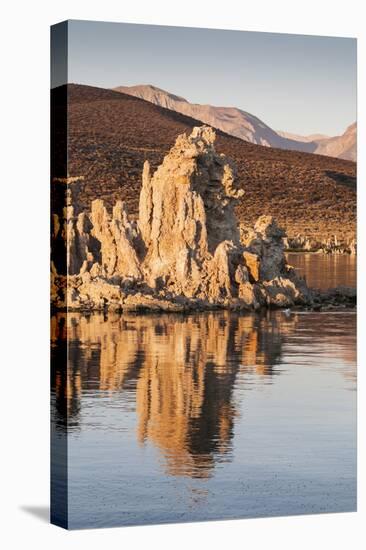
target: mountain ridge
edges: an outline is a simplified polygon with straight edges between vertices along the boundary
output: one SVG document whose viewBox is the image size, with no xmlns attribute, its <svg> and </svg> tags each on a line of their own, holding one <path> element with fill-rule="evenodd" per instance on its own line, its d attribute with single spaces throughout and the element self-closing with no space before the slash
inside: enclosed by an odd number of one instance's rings
<svg viewBox="0 0 366 550">
<path fill-rule="evenodd" d="M 223 131 L 228 134 L 248 142 L 259 145 L 276 147 L 291 150 L 298 150 L 298 141 L 285 138 L 279 135 L 266 124 L 257 117 L 247 112 L 236 107 L 226 107 L 214 106 L 207 104 L 196 104 L 188 102 L 185 98 L 178 96 L 160 88 L 148 84 L 126 87 L 121 85 L 113 90 L 138 97 L 154 104 L 189 116 Z M 314 152 L 316 146 L 310 143 L 304 143 L 302 150 L 309 153 Z"/>
<path fill-rule="evenodd" d="M 341 136 L 330 137 L 320 134 L 315 134 L 308 136 L 302 136 L 282 131 L 275 131 L 255 115 L 236 107 L 226 107 L 192 103 L 182 97 L 150 84 L 132 86 L 116 86 L 113 90 L 140 98 L 162 107 L 184 114 L 245 141 L 264 146 L 290 150 L 294 150 L 336 157 L 356 161 L 356 132 L 351 136 L 345 135 L 347 131 Z"/>
</svg>

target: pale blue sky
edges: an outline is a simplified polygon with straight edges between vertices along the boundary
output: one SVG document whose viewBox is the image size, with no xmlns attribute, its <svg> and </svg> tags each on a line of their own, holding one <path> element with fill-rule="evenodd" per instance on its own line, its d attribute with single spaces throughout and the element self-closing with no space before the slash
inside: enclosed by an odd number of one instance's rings
<svg viewBox="0 0 366 550">
<path fill-rule="evenodd" d="M 70 21 L 68 37 L 69 56 L 68 81 L 107 88 L 122 85 L 151 84 L 182 96 L 191 102 L 225 106 L 236 106 L 257 116 L 274 129 L 302 134 L 319 133 L 335 135 L 343 132 L 347 126 L 356 120 L 356 40 L 351 38 L 318 37 L 297 35 L 218 30 L 82 21 Z"/>
</svg>

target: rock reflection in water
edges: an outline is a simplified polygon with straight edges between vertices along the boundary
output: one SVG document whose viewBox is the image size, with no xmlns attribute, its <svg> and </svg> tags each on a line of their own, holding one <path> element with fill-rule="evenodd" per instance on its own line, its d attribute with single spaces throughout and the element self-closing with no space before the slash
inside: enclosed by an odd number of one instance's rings
<svg viewBox="0 0 366 550">
<path fill-rule="evenodd" d="M 288 263 L 293 266 L 298 274 L 306 277 L 306 281 L 309 287 L 314 288 L 326 289 L 341 286 L 356 287 L 357 279 L 357 256 L 348 254 L 326 254 L 304 253 L 286 253 Z"/>
<path fill-rule="evenodd" d="M 182 475 L 201 478 L 210 476 L 214 463 L 230 459 L 235 417 L 238 413 L 233 398 L 235 380 L 239 371 L 252 371 L 269 378 L 281 352 L 281 337 L 296 321 L 296 316 L 279 324 L 276 316 L 240 316 L 227 312 L 201 315 L 119 316 L 97 314 L 87 317 L 77 313 L 59 313 L 52 317 L 52 338 L 54 355 L 56 359 L 64 349 L 66 334 L 69 339 L 67 373 L 62 372 L 62 364 L 56 360 L 53 379 L 58 424 L 64 426 L 67 413 L 69 429 L 78 429 L 82 392 L 123 392 L 134 391 L 138 421 L 137 438 L 141 444 L 148 440 L 158 448 L 166 459 L 166 472 L 172 475 Z"/>
</svg>

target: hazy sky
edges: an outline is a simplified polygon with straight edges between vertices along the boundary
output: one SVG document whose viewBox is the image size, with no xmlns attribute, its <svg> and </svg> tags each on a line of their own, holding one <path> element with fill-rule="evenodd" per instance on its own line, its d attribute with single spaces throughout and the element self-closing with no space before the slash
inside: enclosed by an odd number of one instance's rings
<svg viewBox="0 0 366 550">
<path fill-rule="evenodd" d="M 151 84 L 184 97 L 191 102 L 225 106 L 235 106 L 257 116 L 274 129 L 302 134 L 321 133 L 332 135 L 342 133 L 348 125 L 356 120 L 356 40 L 351 38 L 340 38 L 201 29 L 82 21 L 70 21 L 68 39 L 69 56 L 68 81 L 108 88 L 123 85 Z"/>
</svg>

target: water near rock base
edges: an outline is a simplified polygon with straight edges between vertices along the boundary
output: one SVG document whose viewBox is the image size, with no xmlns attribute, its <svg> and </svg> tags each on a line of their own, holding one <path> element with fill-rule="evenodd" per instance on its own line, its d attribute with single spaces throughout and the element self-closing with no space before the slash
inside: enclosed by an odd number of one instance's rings
<svg viewBox="0 0 366 550">
<path fill-rule="evenodd" d="M 90 315 L 57 313 L 52 319 L 53 359 L 65 352 L 66 332 L 69 339 L 67 373 L 56 367 L 53 378 L 53 429 L 61 438 L 66 422 L 68 427 L 68 515 L 70 528 L 102 527 L 153 523 L 354 511 L 356 504 L 356 319 L 354 311 L 339 312 L 268 312 L 264 314 L 236 314 L 225 312 L 186 315 L 178 314 L 152 315 Z M 68 403 L 67 411 L 62 405 L 62 390 L 66 375 Z"/>
</svg>

